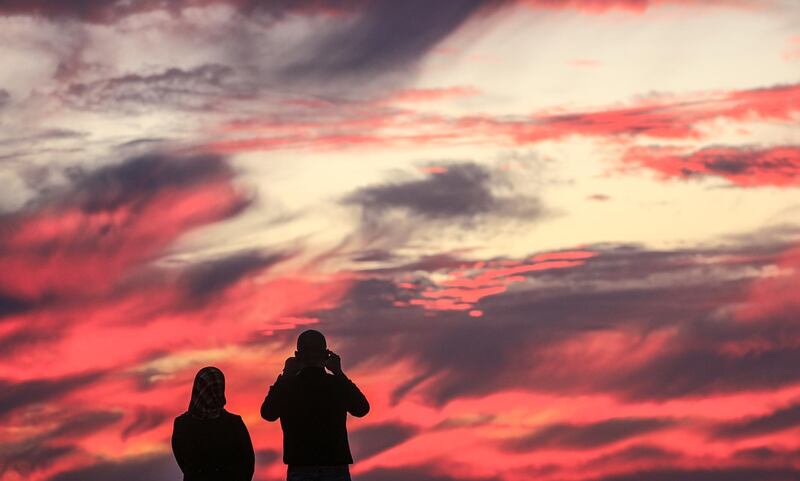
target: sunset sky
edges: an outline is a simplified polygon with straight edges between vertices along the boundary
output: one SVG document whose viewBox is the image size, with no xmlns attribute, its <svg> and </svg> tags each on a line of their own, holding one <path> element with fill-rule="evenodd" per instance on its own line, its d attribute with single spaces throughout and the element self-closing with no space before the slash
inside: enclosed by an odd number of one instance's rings
<svg viewBox="0 0 800 481">
<path fill-rule="evenodd" d="M 260 404 L 303 328 L 318 328 L 373 406 L 369 416 L 348 421 L 356 481 L 784 481 L 800 479 L 800 2 L 795 0 L 0 0 L 0 481 L 168 481 L 181 479 L 169 445 L 173 419 L 187 409 L 194 373 L 215 364 L 227 375 L 227 409 L 244 417 L 257 451 L 256 481 L 285 479 L 280 426 L 260 419 Z"/>
</svg>

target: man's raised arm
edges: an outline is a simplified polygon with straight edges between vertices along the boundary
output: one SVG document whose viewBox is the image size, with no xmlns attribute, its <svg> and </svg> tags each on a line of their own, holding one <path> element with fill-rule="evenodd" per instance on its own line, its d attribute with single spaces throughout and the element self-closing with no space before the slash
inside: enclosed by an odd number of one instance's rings
<svg viewBox="0 0 800 481">
<path fill-rule="evenodd" d="M 285 410 L 286 401 L 285 388 L 286 378 L 295 374 L 299 368 L 299 364 L 296 358 L 290 356 L 285 363 L 283 373 L 279 375 L 274 384 L 270 388 L 261 407 L 261 417 L 266 420 L 272 422 L 277 420 Z"/>
<path fill-rule="evenodd" d="M 345 392 L 346 408 L 349 413 L 357 417 L 363 417 L 369 412 L 370 408 L 369 402 L 354 382 L 353 382 L 343 374 L 341 375 L 345 384 Z"/>
<path fill-rule="evenodd" d="M 329 356 L 326 362 L 326 366 L 337 378 L 341 382 L 346 410 L 355 417 L 363 417 L 369 412 L 370 408 L 369 404 L 365 396 L 360 390 L 343 372 L 341 368 L 341 360 L 339 356 L 331 351 L 329 351 Z"/>
</svg>

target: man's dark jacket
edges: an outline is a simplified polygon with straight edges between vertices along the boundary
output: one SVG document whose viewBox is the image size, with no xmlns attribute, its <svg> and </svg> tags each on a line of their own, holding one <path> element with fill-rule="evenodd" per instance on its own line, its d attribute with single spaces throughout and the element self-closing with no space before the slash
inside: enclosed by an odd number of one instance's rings
<svg viewBox="0 0 800 481">
<path fill-rule="evenodd" d="M 251 481 L 254 471 L 254 451 L 248 431 L 241 417 L 223 410 L 222 414 L 216 419 L 199 419 L 192 417 L 189 413 L 185 413 L 175 419 L 172 438 L 173 453 L 184 475 L 184 481 Z"/>
<path fill-rule="evenodd" d="M 366 398 L 354 383 L 342 374 L 332 375 L 325 372 L 324 368 L 305 367 L 298 374 L 290 376 L 281 375 L 270 389 L 261 408 L 261 416 L 268 421 L 280 420 L 284 436 L 283 446 L 284 450 L 283 462 L 291 466 L 331 466 L 352 464 L 353 460 L 349 447 L 346 428 L 347 412 L 360 418 L 369 412 L 369 404 Z"/>
</svg>

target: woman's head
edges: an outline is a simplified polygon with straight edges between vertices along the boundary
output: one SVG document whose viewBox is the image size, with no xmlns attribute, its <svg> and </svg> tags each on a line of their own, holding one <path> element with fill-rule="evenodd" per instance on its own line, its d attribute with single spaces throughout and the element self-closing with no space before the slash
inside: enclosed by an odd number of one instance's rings
<svg viewBox="0 0 800 481">
<path fill-rule="evenodd" d="M 217 368 L 212 366 L 202 368 L 196 375 L 192 390 L 192 394 L 188 411 L 194 417 L 202 419 L 216 418 L 220 416 L 226 403 L 224 392 L 225 382 L 223 373 Z"/>
</svg>

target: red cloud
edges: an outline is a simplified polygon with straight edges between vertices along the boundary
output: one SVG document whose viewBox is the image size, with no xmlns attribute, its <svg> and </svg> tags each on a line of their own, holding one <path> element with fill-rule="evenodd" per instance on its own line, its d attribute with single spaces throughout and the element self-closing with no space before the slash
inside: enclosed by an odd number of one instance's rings
<svg viewBox="0 0 800 481">
<path fill-rule="evenodd" d="M 346 274 L 331 276 L 300 270 L 278 276 L 269 270 L 286 255 L 235 254 L 220 261 L 164 267 L 153 264 L 186 232 L 236 215 L 249 201 L 234 184 L 234 174 L 223 159 L 214 156 L 176 157 L 163 155 L 133 159 L 81 176 L 73 187 L 24 211 L 0 219 L 0 343 L 6 362 L 0 364 L 0 383 L 7 394 L 1 402 L 6 417 L 0 428 L 0 477 L 18 475 L 33 481 L 51 478 L 52 474 L 85 464 L 100 454 L 112 458 L 126 450 L 151 449 L 169 435 L 169 418 L 180 413 L 187 401 L 192 377 L 200 364 L 215 362 L 225 366 L 228 358 L 275 332 L 319 321 L 307 313 L 335 305 L 351 284 Z M 47 436 L 55 413 L 74 413 L 85 406 L 111 413 L 125 422 L 102 424 L 96 433 L 82 433 L 62 449 L 50 443 L 59 439 Z M 7 465 L 6 449 L 25 449 L 33 440 L 41 444 L 40 450 L 58 450 L 48 463 Z M 237 389 L 231 400 L 245 393 L 251 400 L 244 406 L 253 414 L 271 379 L 259 379 Z M 113 372 L 113 376 L 91 376 L 74 389 L 72 379 L 83 379 L 81 372 Z M 280 362 L 267 354 L 259 363 L 276 364 Z M 258 447 L 271 438 L 254 439 Z M 131 427 L 138 420 L 148 425 Z"/>
<path fill-rule="evenodd" d="M 554 115 L 537 115 L 521 120 L 502 120 L 486 117 L 469 117 L 460 119 L 457 124 L 460 128 L 475 132 L 483 132 L 493 136 L 507 136 L 519 145 L 574 135 L 611 137 L 622 136 L 642 136 L 677 139 L 702 137 L 697 125 L 715 119 L 725 119 L 741 121 L 750 119 L 788 121 L 792 119 L 792 115 L 800 109 L 800 83 L 760 89 L 745 90 L 678 101 L 649 101 L 637 106 L 599 111 L 588 111 Z"/>
<path fill-rule="evenodd" d="M 138 158 L 125 166 L 132 173 L 137 170 L 143 183 L 153 181 L 161 175 L 161 189 L 153 190 L 143 184 L 141 190 L 124 190 L 120 184 L 122 172 L 87 179 L 73 191 L 45 202 L 33 211 L 14 215 L 1 219 L 4 235 L 0 242 L 0 292 L 16 297 L 31 298 L 74 291 L 85 293 L 107 291 L 131 269 L 145 263 L 187 231 L 229 217 L 243 208 L 248 200 L 231 184 L 232 174 L 218 158 L 199 157 L 182 159 Z M 166 162 L 182 165 L 183 170 L 169 167 L 185 177 L 169 180 L 170 173 L 161 168 Z"/>
<path fill-rule="evenodd" d="M 6 234 L 0 241 L 0 301 L 13 300 L 21 307 L 6 314 L 0 333 L 3 341 L 25 342 L 26 328 L 58 333 L 24 349 L 26 361 L 8 369 L 0 369 L 0 374 L 27 375 L 41 371 L 62 373 L 82 370 L 89 366 L 118 367 L 137 360 L 143 353 L 159 349 L 174 351 L 207 347 L 207 342 L 242 342 L 250 336 L 262 335 L 316 321 L 303 315 L 311 306 L 324 307 L 342 295 L 350 281 L 345 277 L 322 277 L 309 281 L 301 271 L 279 277 L 265 275 L 284 255 L 235 254 L 220 261 L 163 270 L 153 264 L 181 236 L 195 229 L 237 215 L 250 201 L 233 183 L 234 174 L 223 159 L 215 156 L 173 157 L 164 155 L 135 158 L 82 176 L 73 188 L 27 211 L 1 219 L 0 229 Z M 61 357 L 57 366 L 47 366 L 47 362 L 56 352 Z"/>
<path fill-rule="evenodd" d="M 800 185 L 800 147 L 792 146 L 780 146 L 764 149 L 724 147 L 710 147 L 683 155 L 679 150 L 668 148 L 634 148 L 628 151 L 624 157 L 624 162 L 645 167 L 654 170 L 666 178 L 678 178 L 683 179 L 702 176 L 712 176 L 721 177 L 736 185 L 744 187 L 771 186 L 786 187 Z"/>
<path fill-rule="evenodd" d="M 530 261 L 497 260 L 489 261 L 481 261 L 447 272 L 447 278 L 414 294 L 418 296 L 405 301 L 396 301 L 394 305 L 398 307 L 417 306 L 433 311 L 469 311 L 470 316 L 479 317 L 484 313 L 474 307 L 481 299 L 506 292 L 509 285 L 526 281 L 525 273 L 575 267 L 585 264 L 585 260 L 598 255 L 591 251 L 560 251 L 539 254 L 531 257 Z M 397 286 L 412 291 L 417 290 L 417 284 L 401 282 Z"/>
<path fill-rule="evenodd" d="M 800 296 L 798 296 L 798 286 L 800 286 L 800 245 L 780 253 L 776 263 L 777 270 L 770 275 L 757 280 L 751 287 L 746 301 L 738 311 L 739 317 L 746 320 L 763 319 L 771 317 L 781 319 L 785 316 L 796 319 L 800 316 Z M 793 339 L 786 338 L 784 342 L 791 343 L 797 342 Z"/>
<path fill-rule="evenodd" d="M 376 101 L 321 109 L 310 121 L 304 113 L 300 121 L 291 121 L 291 117 L 272 120 L 237 121 L 224 128 L 220 134 L 224 139 L 207 146 L 212 151 L 225 152 L 302 148 L 325 149 L 344 149 L 352 147 L 432 144 L 436 145 L 458 142 L 527 144 L 575 136 L 611 138 L 615 139 L 640 136 L 664 139 L 698 139 L 703 137 L 703 123 L 719 119 L 740 122 L 751 120 L 789 122 L 800 109 L 800 83 L 756 89 L 693 96 L 680 99 L 659 99 L 643 101 L 629 107 L 579 111 L 556 114 L 538 114 L 512 119 L 481 115 L 450 118 L 406 109 L 389 108 Z M 432 89 L 428 91 L 398 92 L 399 98 L 409 95 L 430 100 L 450 95 L 449 89 Z"/>
</svg>

